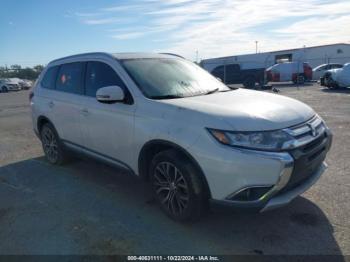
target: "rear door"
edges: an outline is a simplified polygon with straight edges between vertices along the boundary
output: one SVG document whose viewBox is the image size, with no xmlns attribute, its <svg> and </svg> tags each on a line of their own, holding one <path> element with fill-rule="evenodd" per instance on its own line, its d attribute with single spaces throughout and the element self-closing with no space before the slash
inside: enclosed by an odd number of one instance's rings
<svg viewBox="0 0 350 262">
<path fill-rule="evenodd" d="M 226 82 L 224 83 L 230 84 L 234 84 L 241 83 L 242 78 L 241 76 L 241 72 L 240 65 L 238 64 L 230 64 L 226 65 L 226 74 L 225 72 Z"/>
<path fill-rule="evenodd" d="M 83 85 L 83 79 L 84 63 L 78 62 L 64 64 L 59 67 L 55 86 L 55 90 L 51 98 L 47 102 L 52 111 L 51 113 L 53 121 L 61 139 L 78 145 L 83 144 L 80 123 L 80 116 L 83 104 L 82 105 Z"/>
</svg>

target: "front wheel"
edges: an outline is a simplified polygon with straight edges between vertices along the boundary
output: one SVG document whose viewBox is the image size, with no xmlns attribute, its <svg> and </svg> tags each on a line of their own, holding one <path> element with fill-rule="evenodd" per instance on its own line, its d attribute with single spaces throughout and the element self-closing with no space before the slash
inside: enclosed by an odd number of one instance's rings
<svg viewBox="0 0 350 262">
<path fill-rule="evenodd" d="M 324 77 L 324 81 L 325 87 L 326 85 L 329 89 L 333 90 L 331 89 L 337 89 L 338 87 L 338 83 L 337 85 L 336 81 L 334 81 L 331 74 L 327 73 L 327 75 L 326 73 Z"/>
<path fill-rule="evenodd" d="M 198 220 L 207 210 L 207 199 L 202 181 L 199 178 L 200 175 L 192 163 L 174 150 L 167 150 L 157 154 L 152 161 L 150 169 L 150 175 L 153 192 L 158 203 L 164 212 L 171 218 L 177 221 L 191 221 Z"/>
<path fill-rule="evenodd" d="M 1 88 L 1 92 L 6 93 L 8 92 L 8 90 L 6 86 L 4 86 Z"/>
</svg>

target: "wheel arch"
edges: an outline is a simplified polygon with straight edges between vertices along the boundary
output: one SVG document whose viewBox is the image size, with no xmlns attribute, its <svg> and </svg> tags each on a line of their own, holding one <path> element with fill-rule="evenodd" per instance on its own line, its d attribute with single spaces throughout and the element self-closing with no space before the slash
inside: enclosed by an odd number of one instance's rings
<svg viewBox="0 0 350 262">
<path fill-rule="evenodd" d="M 207 180 L 202 169 L 198 163 L 195 159 L 187 150 L 180 146 L 170 141 L 157 139 L 146 142 L 140 151 L 138 158 L 138 174 L 143 180 L 148 181 L 149 179 L 148 169 L 149 165 L 153 158 L 156 154 L 162 151 L 173 149 L 180 153 L 184 157 L 192 163 L 200 175 L 200 179 L 203 184 L 205 190 L 208 198 L 211 198 L 211 194 Z"/>
<path fill-rule="evenodd" d="M 51 121 L 45 116 L 42 115 L 38 117 L 37 120 L 37 129 L 40 136 L 41 128 L 42 128 L 44 124 L 49 123 L 55 128 L 55 127 Z"/>
</svg>

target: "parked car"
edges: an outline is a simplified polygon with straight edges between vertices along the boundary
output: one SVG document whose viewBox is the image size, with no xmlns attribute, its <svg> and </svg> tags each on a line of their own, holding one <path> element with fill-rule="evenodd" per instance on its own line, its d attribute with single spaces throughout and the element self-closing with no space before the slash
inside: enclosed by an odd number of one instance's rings
<svg viewBox="0 0 350 262">
<path fill-rule="evenodd" d="M 327 64 L 323 64 L 316 67 L 312 70 L 313 72 L 312 76 L 313 80 L 320 80 L 321 77 L 324 77 L 325 72 L 332 69 L 342 68 L 343 66 L 343 64 L 333 63 L 329 63 Z"/>
<path fill-rule="evenodd" d="M 209 204 L 237 207 L 248 207 L 264 211 L 285 205 L 312 186 L 326 169 L 325 159 L 332 142 L 332 133 L 320 116 L 308 106 L 296 100 L 279 95 L 243 89 L 231 89 L 194 63 L 173 55 L 128 53 L 124 54 L 91 53 L 72 56 L 53 61 L 44 69 L 30 95 L 34 131 L 40 138 L 47 161 L 53 164 L 62 164 L 69 156 L 68 152 L 85 155 L 125 169 L 149 182 L 158 204 L 169 217 L 179 221 L 198 219 L 205 213 Z"/>
<path fill-rule="evenodd" d="M 328 70 L 325 74 L 320 80 L 322 86 L 325 86 L 331 89 L 335 89 L 341 87 L 350 87 L 350 63 L 347 63 L 341 68 L 336 69 Z"/>
<path fill-rule="evenodd" d="M 15 82 L 10 79 L 6 78 L 7 79 L 0 79 L 0 92 L 7 93 L 5 92 L 13 91 L 17 91 L 21 90 L 21 88 L 19 84 Z"/>
<path fill-rule="evenodd" d="M 19 84 L 21 87 L 21 89 L 26 90 L 28 90 L 32 87 L 33 83 L 32 81 L 24 79 L 23 81 L 22 79 L 19 83 Z"/>
<path fill-rule="evenodd" d="M 297 62 L 285 62 L 287 63 L 282 63 L 276 64 L 266 69 L 266 78 L 267 82 L 283 82 L 294 81 L 292 82 L 296 84 L 299 83 L 305 83 L 303 82 L 312 80 L 312 69 L 309 64 L 305 62 L 301 63 Z"/>
<path fill-rule="evenodd" d="M 212 60 L 204 60 L 201 62 L 201 66 L 213 75 L 218 78 L 224 83 L 228 85 L 235 84 L 243 84 L 244 87 L 249 88 L 254 88 L 256 83 L 263 85 L 264 83 L 264 74 L 265 68 L 244 68 L 239 64 L 232 63 L 228 64 L 224 64 L 218 65 L 212 68 Z"/>
</svg>

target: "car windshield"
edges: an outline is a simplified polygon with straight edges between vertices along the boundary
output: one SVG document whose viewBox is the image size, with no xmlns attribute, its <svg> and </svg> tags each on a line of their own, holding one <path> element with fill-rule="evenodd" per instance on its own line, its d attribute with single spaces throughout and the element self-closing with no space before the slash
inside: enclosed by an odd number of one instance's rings
<svg viewBox="0 0 350 262">
<path fill-rule="evenodd" d="M 183 59 L 173 58 L 143 58 L 141 59 L 126 59 L 122 60 L 122 64 L 131 77 L 141 90 L 146 97 L 153 99 L 171 99 L 210 94 L 216 92 L 232 90 L 200 67 L 190 62 Z"/>
</svg>

